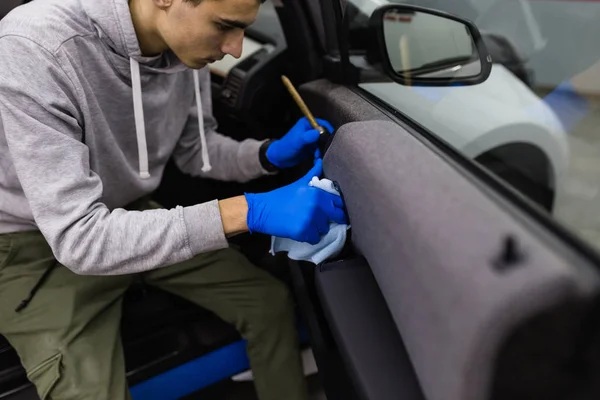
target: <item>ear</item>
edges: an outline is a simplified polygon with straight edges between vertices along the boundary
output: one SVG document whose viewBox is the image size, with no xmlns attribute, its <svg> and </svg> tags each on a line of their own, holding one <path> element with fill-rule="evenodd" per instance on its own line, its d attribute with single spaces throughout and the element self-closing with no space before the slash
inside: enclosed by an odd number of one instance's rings
<svg viewBox="0 0 600 400">
<path fill-rule="evenodd" d="M 170 8 L 173 2 L 173 0 L 153 0 L 154 3 L 156 7 L 157 7 L 164 10 Z"/>
</svg>

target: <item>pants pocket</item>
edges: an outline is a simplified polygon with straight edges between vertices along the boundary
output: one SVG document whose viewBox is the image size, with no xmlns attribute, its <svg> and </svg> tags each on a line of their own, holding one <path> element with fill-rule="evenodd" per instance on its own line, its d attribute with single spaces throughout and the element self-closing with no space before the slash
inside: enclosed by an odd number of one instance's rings
<svg viewBox="0 0 600 400">
<path fill-rule="evenodd" d="M 58 353 L 42 362 L 37 366 L 28 371 L 27 375 L 29 379 L 35 386 L 41 400 L 49 400 L 51 392 L 58 382 L 61 376 L 62 360 L 62 354 Z"/>
</svg>

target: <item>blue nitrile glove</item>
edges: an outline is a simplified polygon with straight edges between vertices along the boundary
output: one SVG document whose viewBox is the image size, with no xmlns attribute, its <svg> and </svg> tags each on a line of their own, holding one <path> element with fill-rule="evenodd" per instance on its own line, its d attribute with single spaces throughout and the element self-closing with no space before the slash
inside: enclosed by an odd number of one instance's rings
<svg viewBox="0 0 600 400">
<path fill-rule="evenodd" d="M 255 194 L 245 194 L 248 205 L 247 225 L 251 233 L 256 232 L 313 244 L 319 243 L 321 236 L 328 233 L 330 221 L 345 225 L 347 221 L 343 207 L 343 203 L 340 197 L 309 185 L 311 178 L 322 175 L 322 159 L 317 159 L 313 168 L 301 179 L 291 184 L 267 193 Z"/>
<path fill-rule="evenodd" d="M 307 119 L 303 117 L 289 130 L 287 134 L 280 139 L 273 142 L 267 149 L 266 154 L 269 161 L 278 168 L 286 168 L 295 166 L 315 153 L 318 145 L 319 136 L 319 132 L 312 127 Z M 331 124 L 324 120 L 317 119 L 318 124 L 332 133 L 334 130 Z"/>
</svg>

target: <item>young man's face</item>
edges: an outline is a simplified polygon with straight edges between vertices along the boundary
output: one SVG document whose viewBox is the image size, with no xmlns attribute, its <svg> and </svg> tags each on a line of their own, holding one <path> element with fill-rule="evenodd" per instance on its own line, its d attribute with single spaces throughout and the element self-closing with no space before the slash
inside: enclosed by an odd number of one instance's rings
<svg viewBox="0 0 600 400">
<path fill-rule="evenodd" d="M 210 63 L 222 59 L 227 53 L 237 58 L 241 56 L 244 29 L 255 21 L 260 5 L 260 0 L 203 0 L 199 5 L 181 0 L 173 0 L 158 28 L 163 39 L 167 45 L 185 65 L 191 68 L 201 68 Z"/>
</svg>

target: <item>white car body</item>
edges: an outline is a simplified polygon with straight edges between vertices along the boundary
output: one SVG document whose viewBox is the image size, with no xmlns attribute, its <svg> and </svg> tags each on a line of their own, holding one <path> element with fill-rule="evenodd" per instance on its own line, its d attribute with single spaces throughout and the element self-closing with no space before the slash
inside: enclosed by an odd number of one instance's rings
<svg viewBox="0 0 600 400">
<path fill-rule="evenodd" d="M 556 114 L 528 87 L 501 64 L 494 64 L 489 79 L 479 85 L 456 87 L 409 87 L 394 83 L 363 83 L 360 87 L 391 105 L 431 131 L 470 158 L 474 158 L 498 147 L 513 143 L 527 143 L 537 147 L 545 153 L 552 167 L 553 179 L 548 184 L 555 189 L 560 188 L 567 170 L 569 157 L 569 146 L 565 130 Z M 390 4 L 390 0 L 349 0 L 365 15 L 369 16 L 379 6 Z M 540 34 L 536 24 L 529 13 L 525 13 L 527 25 L 535 33 L 534 38 L 539 39 Z M 486 8 L 497 2 L 494 0 L 478 1 L 474 3 L 486 3 Z M 505 160 L 512 165 L 519 165 L 519 160 Z M 516 1 L 514 6 L 523 7 L 523 1 Z M 524 11 L 529 11 L 527 3 Z M 396 0 L 392 3 L 399 3 L 403 1 Z"/>
<path fill-rule="evenodd" d="M 498 147 L 513 143 L 528 143 L 542 150 L 547 156 L 552 166 L 554 178 L 550 185 L 556 188 L 563 179 L 568 164 L 569 148 L 565 131 L 556 115 L 539 97 L 502 65 L 494 64 L 490 76 L 486 82 L 477 85 L 457 87 L 409 87 L 394 83 L 368 83 L 360 84 L 361 88 L 379 98 L 425 127 L 470 158 L 474 158 Z M 519 160 L 510 160 L 514 165 L 518 165 Z"/>
</svg>

